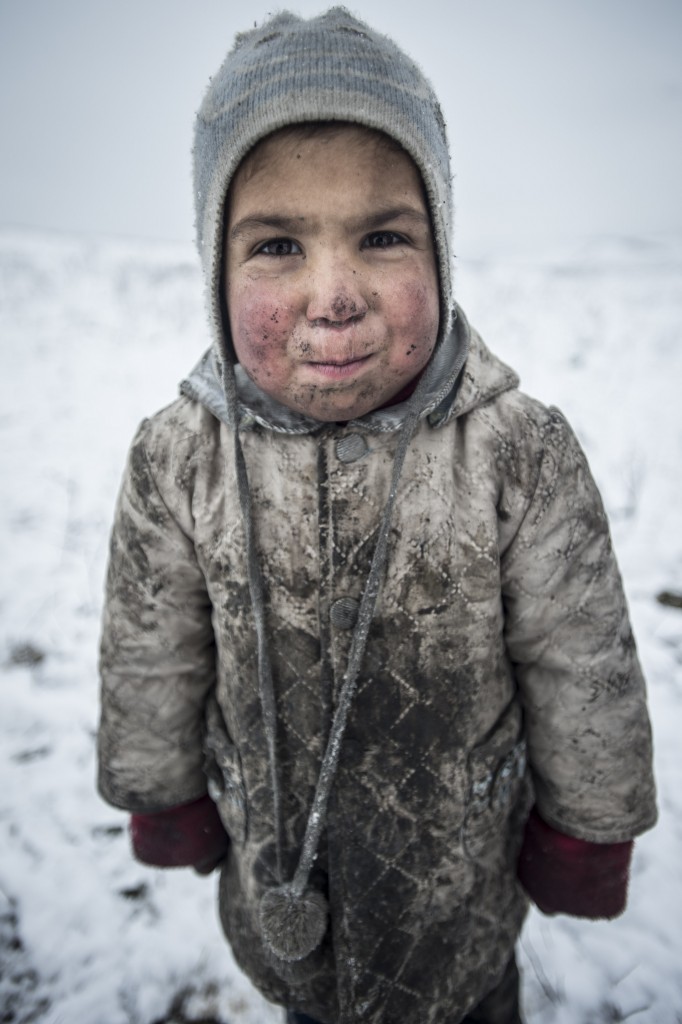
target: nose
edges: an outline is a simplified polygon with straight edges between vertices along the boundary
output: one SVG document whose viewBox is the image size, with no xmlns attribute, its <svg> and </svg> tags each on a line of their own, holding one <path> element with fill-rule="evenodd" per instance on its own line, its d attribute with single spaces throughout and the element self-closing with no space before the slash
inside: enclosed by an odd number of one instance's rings
<svg viewBox="0 0 682 1024">
<path fill-rule="evenodd" d="M 363 294 L 361 273 L 349 265 L 338 260 L 317 261 L 310 273 L 308 303 L 306 313 L 308 322 L 314 325 L 341 325 L 364 316 L 368 312 L 369 306 Z"/>
</svg>

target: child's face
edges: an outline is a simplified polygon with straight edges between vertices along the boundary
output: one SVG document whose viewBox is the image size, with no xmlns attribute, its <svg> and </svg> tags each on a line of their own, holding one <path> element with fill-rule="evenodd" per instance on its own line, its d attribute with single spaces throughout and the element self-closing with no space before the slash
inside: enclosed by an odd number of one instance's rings
<svg viewBox="0 0 682 1024">
<path fill-rule="evenodd" d="M 435 346 L 439 324 L 438 279 L 429 217 L 418 171 L 409 156 L 378 133 L 348 125 L 314 134 L 277 133 L 262 141 L 241 165 L 231 187 L 225 245 L 226 289 L 232 339 L 239 363 L 261 389 L 287 407 L 322 421 L 344 421 L 360 416 L 387 403 L 423 370 Z"/>
</svg>

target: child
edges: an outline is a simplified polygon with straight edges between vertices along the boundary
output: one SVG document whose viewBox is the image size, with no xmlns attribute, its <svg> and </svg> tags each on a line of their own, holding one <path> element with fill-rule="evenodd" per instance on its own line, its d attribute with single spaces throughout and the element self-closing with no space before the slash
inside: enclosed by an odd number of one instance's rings
<svg viewBox="0 0 682 1024">
<path fill-rule="evenodd" d="M 649 727 L 642 678 L 603 510 L 583 454 L 562 415 L 519 393 L 516 374 L 492 355 L 451 299 L 450 175 L 444 119 L 423 73 L 391 42 L 337 7 L 307 22 L 285 12 L 241 37 L 210 85 L 197 119 L 194 156 L 198 234 L 215 344 L 181 387 L 182 397 L 141 425 L 132 447 L 113 532 L 103 635 L 99 786 L 106 800 L 132 812 L 133 850 L 145 863 L 221 869 L 219 912 L 237 960 L 267 998 L 286 1007 L 290 1021 L 399 1023 L 520 1022 L 514 946 L 530 896 L 543 911 L 609 918 L 624 909 L 632 839 L 655 822 Z"/>
</svg>

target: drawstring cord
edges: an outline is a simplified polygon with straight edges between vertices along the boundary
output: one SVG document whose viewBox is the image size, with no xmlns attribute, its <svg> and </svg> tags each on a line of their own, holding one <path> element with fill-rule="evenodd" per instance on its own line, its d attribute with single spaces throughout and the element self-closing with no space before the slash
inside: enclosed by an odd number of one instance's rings
<svg viewBox="0 0 682 1024">
<path fill-rule="evenodd" d="M 264 586 L 257 553 L 250 491 L 244 456 L 239 435 L 239 420 L 237 391 L 233 365 L 227 360 L 223 360 L 222 379 L 226 397 L 230 427 L 233 433 L 234 455 L 239 503 L 245 532 L 248 580 L 250 595 L 256 628 L 257 646 L 258 685 L 266 737 L 273 803 L 273 812 L 276 840 L 276 871 L 278 880 L 281 884 L 283 877 L 281 838 L 281 810 L 276 743 L 276 705 L 269 654 L 266 641 L 264 598 Z"/>
</svg>

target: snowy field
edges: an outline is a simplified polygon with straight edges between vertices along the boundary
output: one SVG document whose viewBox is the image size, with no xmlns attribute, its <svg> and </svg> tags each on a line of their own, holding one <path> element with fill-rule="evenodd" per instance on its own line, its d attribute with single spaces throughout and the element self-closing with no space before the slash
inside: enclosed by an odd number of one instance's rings
<svg viewBox="0 0 682 1024">
<path fill-rule="evenodd" d="M 273 1024 L 282 1014 L 261 999 L 236 969 L 216 923 L 215 878 L 199 878 L 190 871 L 156 872 L 132 861 L 124 815 L 106 806 L 94 792 L 98 633 L 109 526 L 125 453 L 139 419 L 173 399 L 179 381 L 206 346 L 201 284 L 191 248 L 0 232 L 0 463 L 2 467 L 0 613 L 0 1020 L 5 1024 L 181 1024 Z M 570 251 L 460 266 L 456 294 L 490 345 L 521 372 L 524 389 L 565 410 L 584 443 L 609 511 L 650 692 L 661 813 L 658 828 L 637 841 L 628 912 L 615 923 L 588 923 L 531 912 L 519 947 L 528 1024 L 681 1024 L 682 1016 L 682 611 L 674 602 L 682 593 L 682 239 L 593 242 Z"/>
</svg>

